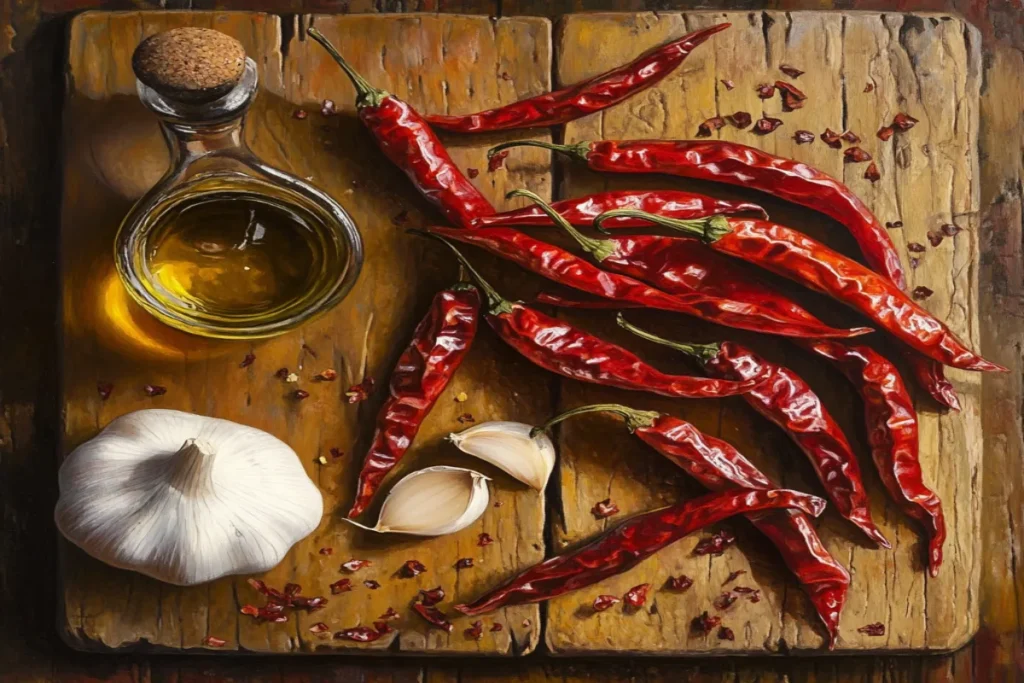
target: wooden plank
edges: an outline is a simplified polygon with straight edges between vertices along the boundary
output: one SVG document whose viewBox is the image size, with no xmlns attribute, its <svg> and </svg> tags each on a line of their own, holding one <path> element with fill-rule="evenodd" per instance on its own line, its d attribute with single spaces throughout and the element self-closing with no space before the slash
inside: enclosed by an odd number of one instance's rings
<svg viewBox="0 0 1024 683">
<path fill-rule="evenodd" d="M 556 33 L 556 79 L 569 84 L 620 64 L 648 48 L 702 26 L 729 20 L 734 26 L 691 55 L 681 69 L 654 88 L 614 108 L 566 126 L 565 142 L 593 139 L 691 138 L 702 120 L 740 110 L 782 118 L 786 123 L 774 134 L 762 137 L 727 126 L 717 136 L 811 163 L 847 182 L 884 221 L 902 220 L 906 227 L 892 232 L 906 266 L 908 242 L 927 244 L 926 233 L 952 221 L 966 230 L 922 255 L 920 267 L 907 270 L 912 287 L 925 284 L 936 292 L 924 304 L 977 349 L 978 345 L 978 93 L 981 69 L 978 34 L 960 19 L 938 14 L 689 12 L 685 13 L 572 15 L 561 20 Z M 894 546 L 892 552 L 869 548 L 850 526 L 829 511 L 818 527 L 829 550 L 852 571 L 853 581 L 842 623 L 838 651 L 952 650 L 966 643 L 978 627 L 981 377 L 950 370 L 965 405 L 961 414 L 942 414 L 925 396 L 918 397 L 924 477 L 943 499 L 950 534 L 942 573 L 934 580 L 922 570 L 917 528 L 888 501 L 868 457 L 857 398 L 837 373 L 780 342 L 735 333 L 668 316 L 630 314 L 633 319 L 672 337 L 701 341 L 733 337 L 796 369 L 819 391 L 859 451 L 875 518 Z M 557 655 L 618 652 L 688 655 L 818 650 L 824 639 L 807 599 L 779 564 L 773 550 L 744 525 L 734 524 L 741 541 L 721 558 L 692 557 L 696 537 L 682 541 L 623 576 L 550 602 L 546 643 Z M 626 516 L 698 490 L 608 417 L 568 423 L 561 431 L 561 525 L 554 526 L 554 543 L 564 549 L 616 521 L 595 521 L 589 508 L 610 495 Z M 750 413 L 741 401 L 681 403 L 565 385 L 561 394 L 562 407 L 614 400 L 678 415 L 732 442 L 773 477 L 794 488 L 821 492 L 803 457 L 778 430 Z M 747 570 L 743 582 L 762 588 L 765 599 L 755 605 L 741 600 L 722 616 L 736 634 L 735 642 L 693 636 L 688 623 L 721 593 L 723 579 L 733 570 Z M 567 162 L 560 196 L 573 196 L 604 188 L 685 187 L 733 197 L 738 191 L 659 177 L 599 177 Z M 699 580 L 685 595 L 657 590 L 649 608 L 631 616 L 617 609 L 590 616 L 580 610 L 599 593 L 619 594 L 644 581 L 658 588 L 680 571 Z M 874 185 L 863 179 L 864 165 L 843 165 L 842 155 L 819 142 L 798 147 L 791 137 L 796 129 L 820 131 L 854 129 L 881 169 L 882 180 Z M 776 220 L 806 231 L 849 253 L 858 253 L 839 225 L 758 194 Z M 778 65 L 790 64 L 808 72 L 796 82 L 811 98 L 802 110 L 782 114 L 778 98 L 762 102 L 753 91 L 758 83 L 784 79 Z M 884 145 L 873 134 L 899 110 L 922 120 L 913 130 Z M 801 300 L 827 320 L 850 325 L 855 319 L 821 299 L 801 294 Z M 646 356 L 668 369 L 687 370 L 669 351 L 645 346 Z M 878 620 L 887 625 L 885 638 L 865 637 L 856 628 Z M 607 318 L 600 330 L 626 341 Z M 728 91 L 718 79 L 732 79 L 736 89 Z"/>
<path fill-rule="evenodd" d="M 532 650 L 540 637 L 537 606 L 510 608 L 487 618 L 507 626 L 477 642 L 462 636 L 469 619 L 456 619 L 452 636 L 432 629 L 406 608 L 419 589 L 443 585 L 451 601 L 465 600 L 502 577 L 543 558 L 543 497 L 491 470 L 494 506 L 472 527 L 455 536 L 421 541 L 371 538 L 342 521 L 382 395 L 378 390 L 367 403 L 348 405 L 343 392 L 367 373 L 381 386 L 435 291 L 457 277 L 451 260 L 404 233 L 404 229 L 438 219 L 401 173 L 385 162 L 354 114 L 352 90 L 323 49 L 299 36 L 313 21 L 370 80 L 423 109 L 485 108 L 550 88 L 550 25 L 546 20 L 440 16 L 392 17 L 298 17 L 286 42 L 279 18 L 256 13 L 130 13 L 80 15 L 73 23 L 70 39 L 62 236 L 64 311 L 64 453 L 88 438 L 117 415 L 147 406 L 174 408 L 227 418 L 269 431 L 291 444 L 324 494 L 326 514 L 320 528 L 294 548 L 283 563 L 263 577 L 273 586 L 296 581 L 308 595 L 329 595 L 328 608 L 275 625 L 260 625 L 238 613 L 239 605 L 258 599 L 242 576 L 191 588 L 178 588 L 104 566 L 65 544 L 62 549 L 62 636 L 76 648 L 193 650 L 210 634 L 229 641 L 220 651 L 280 653 L 363 651 L 352 643 L 316 638 L 307 628 L 320 620 L 335 630 L 373 621 L 390 606 L 402 612 L 398 634 L 368 647 L 376 650 L 518 655 Z M 263 89 L 248 117 L 247 137 L 255 152 L 270 164 L 306 178 L 339 199 L 361 227 L 367 259 L 360 281 L 345 301 L 321 319 L 285 336 L 255 343 L 205 341 L 168 330 L 129 302 L 113 271 L 109 250 L 119 219 L 160 174 L 167 160 L 154 118 L 139 105 L 129 64 L 134 45 L 144 36 L 178 25 L 211 26 L 240 38 L 260 65 Z M 539 420 L 550 412 L 543 374 L 482 331 L 470 356 L 433 411 L 397 474 L 432 464 L 455 463 L 481 468 L 441 442 L 467 411 L 477 419 Z M 529 160 L 529 178 L 516 167 L 487 173 L 486 139 L 453 144 L 452 156 L 461 167 L 482 169 L 476 183 L 500 207 L 506 190 L 525 185 L 547 195 L 551 184 L 543 153 Z M 356 591 L 330 598 L 328 586 L 342 576 L 338 565 L 355 556 L 374 565 L 353 577 Z M 419 559 L 430 571 L 415 579 L 397 579 L 394 572 L 408 559 Z M 339 372 L 337 383 L 313 383 L 312 376 L 330 366 Z M 151 400 L 140 390 L 146 382 L 167 386 L 167 395 Z M 282 366 L 300 374 L 299 385 L 285 384 L 273 375 Z M 322 118 L 319 102 L 330 96 L 342 115 Z M 335 446 L 347 455 L 322 467 L 315 460 Z M 99 380 L 116 385 L 109 401 L 101 402 L 95 389 Z M 455 573 L 456 559 L 474 557 L 476 568 Z M 487 548 L 476 547 L 477 535 L 486 530 L 496 541 Z M 288 397 L 298 385 L 312 394 L 300 403 Z M 359 584 L 372 577 L 383 585 L 373 592 Z M 250 351 L 257 361 L 243 370 L 238 363 Z M 304 121 L 291 116 L 297 106 L 310 112 Z M 470 396 L 463 405 L 453 399 L 462 390 Z"/>
</svg>

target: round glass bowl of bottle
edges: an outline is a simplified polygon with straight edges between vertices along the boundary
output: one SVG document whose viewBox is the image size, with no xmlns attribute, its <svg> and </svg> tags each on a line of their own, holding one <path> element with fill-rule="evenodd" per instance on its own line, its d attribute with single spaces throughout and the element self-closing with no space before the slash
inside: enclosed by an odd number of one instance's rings
<svg viewBox="0 0 1024 683">
<path fill-rule="evenodd" d="M 333 307 L 352 289 L 364 259 L 361 236 L 350 216 L 329 195 L 297 177 L 266 164 L 250 150 L 243 137 L 245 116 L 257 93 L 257 67 L 237 40 L 212 29 L 181 28 L 154 35 L 141 43 L 133 56 L 139 98 L 159 119 L 170 154 L 170 168 L 160 181 L 136 203 L 121 224 L 114 246 L 118 272 L 132 299 L 166 324 L 196 335 L 232 339 L 270 337 L 291 330 Z"/>
</svg>

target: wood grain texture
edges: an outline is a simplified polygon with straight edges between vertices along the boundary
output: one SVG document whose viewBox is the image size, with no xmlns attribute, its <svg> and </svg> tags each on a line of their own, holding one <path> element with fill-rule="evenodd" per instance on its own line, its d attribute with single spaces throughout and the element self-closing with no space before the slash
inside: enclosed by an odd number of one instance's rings
<svg viewBox="0 0 1024 683">
<path fill-rule="evenodd" d="M 702 120 L 740 110 L 782 118 L 785 124 L 772 135 L 759 136 L 727 126 L 717 135 L 809 163 L 843 180 L 885 221 L 903 220 L 905 228 L 891 231 L 905 265 L 909 263 L 906 243 L 929 244 L 925 233 L 953 221 L 966 230 L 920 256 L 920 268 L 907 268 L 911 288 L 925 284 L 936 292 L 923 304 L 978 348 L 978 220 L 977 145 L 980 60 L 978 34 L 961 20 L 942 15 L 905 16 L 864 13 L 695 12 L 628 15 L 574 15 L 561 20 L 556 36 L 556 79 L 573 83 L 626 61 L 647 48 L 703 26 L 729 20 L 734 26 L 692 54 L 677 72 L 655 87 L 607 111 L 566 125 L 565 142 L 595 139 L 692 138 Z M 940 413 L 927 397 L 918 396 L 923 474 L 943 500 L 950 534 L 941 575 L 933 580 L 922 569 L 918 528 L 889 502 L 867 455 L 858 397 L 836 373 L 782 342 L 742 335 L 673 316 L 630 314 L 632 318 L 673 338 L 692 340 L 739 339 L 796 370 L 813 385 L 858 448 L 875 518 L 895 549 L 874 550 L 832 512 L 818 526 L 826 546 L 854 575 L 841 625 L 838 651 L 954 649 L 966 644 L 978 627 L 979 536 L 981 439 L 979 374 L 950 371 L 965 404 L 962 414 Z M 721 558 L 692 557 L 696 536 L 682 541 L 620 577 L 549 603 L 546 642 L 554 653 L 631 652 L 649 654 L 718 654 L 816 650 L 823 638 L 809 602 L 770 549 L 753 534 L 747 534 Z M 561 526 L 555 529 L 555 543 L 564 549 L 617 520 L 596 521 L 589 511 L 594 502 L 610 496 L 626 515 L 655 507 L 695 490 L 680 485 L 681 475 L 629 435 L 615 418 L 595 418 L 566 424 L 561 433 Z M 800 490 L 821 491 L 802 455 L 770 424 L 754 415 L 740 400 L 688 402 L 627 397 L 631 406 L 675 414 L 734 444 L 777 481 Z M 762 588 L 765 599 L 755 605 L 740 599 L 722 618 L 737 634 L 734 642 L 691 634 L 688 623 L 721 593 L 724 579 L 734 569 L 749 572 L 736 582 Z M 574 196 L 606 188 L 685 187 L 722 194 L 722 188 L 661 177 L 599 177 L 567 162 L 559 195 Z M 621 594 L 635 584 L 649 583 L 658 588 L 679 572 L 696 578 L 694 587 L 682 595 L 658 590 L 650 608 L 633 615 L 616 609 L 590 616 L 583 608 L 599 593 Z M 844 164 L 842 154 L 820 143 L 799 146 L 791 139 L 795 129 L 822 130 L 854 130 L 882 172 L 876 185 L 863 178 L 865 164 Z M 748 192 L 745 199 L 764 200 L 775 220 L 805 231 L 852 255 L 858 251 L 839 225 Z M 758 83 L 789 79 L 777 69 L 783 63 L 806 70 L 796 83 L 810 98 L 802 110 L 782 114 L 779 97 L 761 102 L 754 91 Z M 566 385 L 561 395 L 562 407 L 621 400 L 623 395 Z M 913 130 L 884 144 L 873 134 L 901 110 L 922 120 Z M 850 327 L 856 319 L 807 294 L 800 299 L 828 319 Z M 649 357 L 677 371 L 689 371 L 669 351 L 647 347 Z M 858 633 L 858 627 L 879 620 L 887 626 L 883 639 Z M 628 343 L 628 338 L 610 324 L 602 330 Z M 732 79 L 736 88 L 728 91 L 718 79 Z"/>
<path fill-rule="evenodd" d="M 543 558 L 543 496 L 490 469 L 493 505 L 477 524 L 452 537 L 415 541 L 405 538 L 374 538 L 342 521 L 384 391 L 357 405 L 348 405 L 343 392 L 368 374 L 381 388 L 436 291 L 456 278 L 454 264 L 404 231 L 437 218 L 400 172 L 386 163 L 354 114 L 353 91 L 329 56 L 314 42 L 297 38 L 312 21 L 369 80 L 424 110 L 491 106 L 549 88 L 550 24 L 541 18 L 489 21 L 483 17 L 298 17 L 287 41 L 277 18 L 261 14 L 126 13 L 82 15 L 72 25 L 69 53 L 70 90 L 66 116 L 68 150 L 64 175 L 63 238 L 65 452 L 92 436 L 114 417 L 138 408 L 167 407 L 225 418 L 267 430 L 292 445 L 324 495 L 326 514 L 319 529 L 296 546 L 282 564 L 262 577 L 273 586 L 297 582 L 307 595 L 328 595 L 328 608 L 313 614 L 297 613 L 287 624 L 261 625 L 237 612 L 242 604 L 260 601 L 243 576 L 182 589 L 104 566 L 65 544 L 62 554 L 64 636 L 75 648 L 193 650 L 210 634 L 229 641 L 221 650 L 274 653 L 351 651 L 362 647 L 309 633 L 311 624 L 323 621 L 333 630 L 370 623 L 391 606 L 401 612 L 396 634 L 364 648 L 402 652 L 524 654 L 536 647 L 540 624 L 537 606 L 510 608 L 487 618 L 507 626 L 479 642 L 463 637 L 469 618 L 456 619 L 453 635 L 433 629 L 406 607 L 419 590 L 442 584 L 451 600 L 465 600 L 506 574 Z M 253 344 L 201 340 L 166 329 L 126 299 L 108 256 L 119 218 L 159 174 L 167 161 L 154 119 L 136 100 L 129 56 L 142 37 L 183 24 L 209 26 L 238 37 L 260 65 L 263 90 L 247 119 L 247 137 L 254 151 L 269 163 L 311 181 L 337 198 L 353 216 L 364 237 L 367 262 L 352 294 L 327 315 L 293 333 Z M 483 327 L 472 352 L 433 410 L 391 481 L 416 468 L 443 463 L 482 467 L 442 441 L 450 431 L 462 429 L 458 416 L 535 422 L 549 413 L 544 376 L 485 334 Z M 513 167 L 487 172 L 486 140 L 453 146 L 452 156 L 461 167 L 483 169 L 476 182 L 500 207 L 505 190 L 525 185 L 545 194 L 550 185 L 546 170 L 523 179 Z M 330 597 L 329 584 L 344 576 L 339 565 L 354 556 L 374 564 L 350 577 L 357 588 L 350 593 Z M 400 578 L 395 572 L 410 558 L 425 563 L 429 572 L 414 579 Z M 330 96 L 343 113 L 327 119 L 319 114 L 319 103 Z M 167 395 L 149 400 L 140 388 L 147 382 L 167 387 Z M 281 366 L 299 374 L 299 383 L 290 385 L 273 376 Z M 312 377 L 327 367 L 338 370 L 337 383 L 315 382 Z M 112 382 L 116 389 L 106 402 L 97 396 L 96 382 Z M 456 572 L 454 562 L 472 556 L 476 567 Z M 475 539 L 486 531 L 496 542 L 479 548 Z M 290 395 L 298 387 L 312 395 L 300 402 Z M 298 106 L 310 112 L 304 121 L 291 116 Z M 257 359 L 242 369 L 239 361 L 250 351 Z M 379 591 L 363 587 L 365 578 L 380 581 Z M 327 452 L 338 447 L 346 454 L 336 461 Z M 464 404 L 454 399 L 461 391 L 470 396 Z"/>
</svg>

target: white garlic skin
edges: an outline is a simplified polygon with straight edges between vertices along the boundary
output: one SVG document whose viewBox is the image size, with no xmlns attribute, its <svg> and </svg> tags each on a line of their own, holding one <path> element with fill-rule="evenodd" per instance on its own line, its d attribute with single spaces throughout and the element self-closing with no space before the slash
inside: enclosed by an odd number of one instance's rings
<svg viewBox="0 0 1024 683">
<path fill-rule="evenodd" d="M 491 421 L 479 424 L 457 433 L 450 434 L 448 438 L 460 450 L 496 466 L 515 478 L 537 490 L 544 490 L 556 462 L 556 450 L 550 438 L 544 431 L 532 436 L 533 426 L 518 422 L 504 421 Z"/>
<path fill-rule="evenodd" d="M 265 572 L 280 563 L 291 547 L 318 527 L 323 514 L 322 495 L 305 472 L 295 452 L 288 445 L 264 431 L 224 420 L 171 410 L 152 409 L 133 412 L 115 419 L 99 435 L 76 448 L 65 460 L 59 471 L 60 496 L 55 511 L 56 526 L 69 541 L 100 561 L 177 585 L 195 585 L 229 575 Z"/>
</svg>

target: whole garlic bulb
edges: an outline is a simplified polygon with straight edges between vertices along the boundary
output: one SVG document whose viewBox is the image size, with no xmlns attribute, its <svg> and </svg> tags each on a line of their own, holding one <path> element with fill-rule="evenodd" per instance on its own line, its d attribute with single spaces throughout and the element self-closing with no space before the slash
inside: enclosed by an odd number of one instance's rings
<svg viewBox="0 0 1024 683">
<path fill-rule="evenodd" d="M 195 585 L 227 575 L 264 572 L 278 564 L 294 544 L 317 528 L 323 513 L 322 495 L 306 474 L 293 449 L 264 431 L 224 420 L 171 410 L 152 409 L 130 413 L 113 420 L 98 436 L 74 449 L 59 471 L 60 496 L 54 513 L 57 526 L 66 538 L 92 556 L 112 566 L 133 570 L 174 585 Z"/>
</svg>

